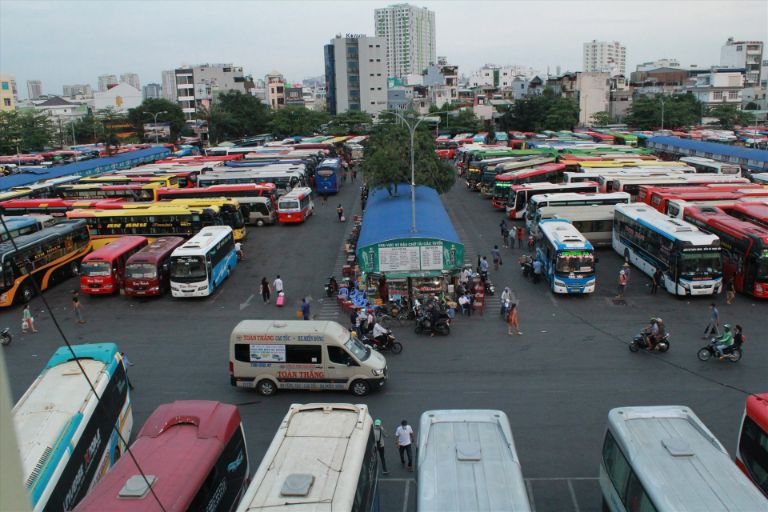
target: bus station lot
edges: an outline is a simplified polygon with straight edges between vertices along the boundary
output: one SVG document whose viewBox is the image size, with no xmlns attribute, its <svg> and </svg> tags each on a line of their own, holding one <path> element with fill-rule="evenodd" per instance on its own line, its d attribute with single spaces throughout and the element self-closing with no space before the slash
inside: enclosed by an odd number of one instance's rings
<svg viewBox="0 0 768 512">
<path fill-rule="evenodd" d="M 394 427 L 405 418 L 415 427 L 423 410 L 443 408 L 495 408 L 508 414 L 533 507 L 538 511 L 600 510 L 597 474 L 608 409 L 627 405 L 681 404 L 690 406 L 733 454 L 747 392 L 767 392 L 768 356 L 764 326 L 768 305 L 740 294 L 733 305 L 726 305 L 723 296 L 715 297 L 723 322 L 741 323 L 748 338 L 740 363 L 700 362 L 696 357 L 712 298 L 675 298 L 663 291 L 650 296 L 650 279 L 633 269 L 624 305 L 613 301 L 621 259 L 611 250 L 599 251 L 597 292 L 585 297 L 560 297 L 522 278 L 516 261 L 522 250 L 504 248 L 502 269 L 490 275 L 497 288 L 483 315 L 457 319 L 448 338 L 416 336 L 408 325 L 394 331 L 405 347 L 402 355 L 387 356 L 391 378 L 383 390 L 364 399 L 374 417 L 382 420 L 390 436 L 385 455 L 391 472 L 380 479 L 382 511 L 415 511 L 416 477 L 400 466 L 394 445 Z M 359 212 L 358 185 L 348 185 L 325 203 L 317 198 L 315 215 L 302 225 L 250 228 L 243 248 L 247 259 L 239 264 L 229 280 L 206 299 L 157 299 L 133 300 L 122 296 L 81 298 L 87 323 L 78 326 L 71 308 L 70 291 L 78 286 L 74 279 L 52 288 L 45 296 L 71 343 L 114 341 L 129 356 L 135 431 L 159 404 L 186 399 L 218 400 L 238 405 L 243 419 L 253 474 L 291 403 L 356 401 L 349 393 L 280 392 L 270 399 L 228 384 L 228 335 L 239 320 L 251 318 L 294 318 L 301 296 L 312 297 L 312 316 L 348 323 L 334 302 L 323 298 L 323 285 L 332 272 L 338 279 L 341 262 L 340 246 L 351 225 L 337 222 L 335 207 L 341 202 L 348 218 Z M 12 345 L 3 347 L 15 400 L 24 392 L 61 341 L 39 297 L 32 302 L 38 334 L 20 334 L 21 308 L 13 308 L 0 312 L 0 326 L 11 326 L 15 334 Z M 501 244 L 498 225 L 502 215 L 459 182 L 442 198 L 465 245 L 466 259 L 474 261 L 477 254 L 489 255 L 494 244 Z M 626 345 L 652 315 L 662 317 L 673 337 L 667 354 L 629 353 Z M 510 286 L 519 304 L 522 336 L 509 336 L 499 314 L 498 296 L 504 286 Z M 263 276 L 272 281 L 277 273 L 285 280 L 287 307 L 262 304 L 257 285 Z"/>
</svg>

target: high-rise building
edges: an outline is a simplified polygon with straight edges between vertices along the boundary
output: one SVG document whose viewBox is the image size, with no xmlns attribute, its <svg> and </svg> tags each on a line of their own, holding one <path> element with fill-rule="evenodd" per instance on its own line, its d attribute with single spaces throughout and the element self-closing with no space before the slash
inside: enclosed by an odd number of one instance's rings
<svg viewBox="0 0 768 512">
<path fill-rule="evenodd" d="M 143 92 L 143 99 L 158 99 L 162 97 L 162 89 L 160 84 L 155 83 L 151 83 L 144 86 L 142 90 Z"/>
<path fill-rule="evenodd" d="M 69 98 L 76 99 L 88 99 L 93 98 L 93 90 L 91 84 L 76 84 L 72 85 L 63 85 L 63 96 Z"/>
<path fill-rule="evenodd" d="M 119 83 L 116 75 L 111 74 L 109 75 L 102 75 L 98 77 L 98 92 L 105 92 L 111 87 Z"/>
<path fill-rule="evenodd" d="M 175 79 L 175 70 L 166 70 L 162 72 L 162 97 L 170 101 L 175 102 L 177 101 L 177 89 Z"/>
<path fill-rule="evenodd" d="M 744 69 L 744 87 L 755 87 L 760 85 L 761 81 L 761 67 L 763 52 L 763 41 L 736 41 L 731 36 L 721 48 L 720 66 L 735 69 Z"/>
<path fill-rule="evenodd" d="M 136 89 L 141 90 L 139 75 L 135 73 L 125 73 L 120 75 L 120 83 L 127 83 Z"/>
<path fill-rule="evenodd" d="M 359 35 L 352 37 L 343 37 L 339 35 L 324 47 L 326 86 L 326 99 L 329 113 L 334 115 L 348 111 L 364 111 L 374 115 L 387 108 L 387 78 L 386 55 L 386 39 L 382 37 L 370 37 Z"/>
<path fill-rule="evenodd" d="M 245 84 L 246 78 L 243 74 L 242 67 L 237 67 L 230 64 L 204 64 L 191 67 L 179 68 L 175 70 L 176 101 L 181 107 L 188 122 L 192 120 L 195 113 L 200 107 L 208 107 L 215 93 L 235 90 L 245 93 Z"/>
<path fill-rule="evenodd" d="M 39 80 L 27 80 L 28 100 L 35 100 L 42 96 L 42 82 Z"/>
<path fill-rule="evenodd" d="M 583 72 L 607 72 L 614 76 L 619 74 L 626 75 L 626 47 L 617 41 L 607 42 L 594 40 L 583 44 Z"/>
<path fill-rule="evenodd" d="M 435 13 L 426 8 L 417 7 L 407 4 L 397 4 L 384 8 L 375 9 L 375 28 L 376 36 L 385 38 L 386 44 L 386 60 L 388 77 L 403 78 L 410 74 L 420 74 L 430 65 L 436 63 Z"/>
<path fill-rule="evenodd" d="M 14 110 L 16 106 L 17 96 L 15 77 L 11 75 L 0 74 L 0 111 L 10 111 Z"/>
</svg>

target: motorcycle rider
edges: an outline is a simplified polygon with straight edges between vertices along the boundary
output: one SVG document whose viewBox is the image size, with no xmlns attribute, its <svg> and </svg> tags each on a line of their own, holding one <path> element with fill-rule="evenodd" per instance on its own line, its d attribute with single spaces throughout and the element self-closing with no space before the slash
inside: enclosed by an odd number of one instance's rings
<svg viewBox="0 0 768 512">
<path fill-rule="evenodd" d="M 334 276 L 330 276 L 328 284 L 328 288 L 331 296 L 338 294 L 339 287 L 337 281 L 336 281 Z"/>
<path fill-rule="evenodd" d="M 377 346 L 382 347 L 386 347 L 389 343 L 389 330 L 388 330 L 378 322 L 374 324 L 372 334 L 374 342 Z"/>
<path fill-rule="evenodd" d="M 724 332 L 722 335 L 715 339 L 715 343 L 714 347 L 716 356 L 722 359 L 724 355 L 723 350 L 733 345 L 733 335 L 730 324 L 724 324 Z"/>
</svg>

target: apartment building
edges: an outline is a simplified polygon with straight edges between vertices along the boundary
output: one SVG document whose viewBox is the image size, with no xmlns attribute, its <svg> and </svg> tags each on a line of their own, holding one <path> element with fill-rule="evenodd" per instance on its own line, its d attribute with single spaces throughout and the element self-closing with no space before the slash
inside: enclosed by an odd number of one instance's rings
<svg viewBox="0 0 768 512">
<path fill-rule="evenodd" d="M 328 112 L 334 115 L 348 111 L 364 111 L 375 116 L 387 108 L 387 80 L 386 39 L 382 37 L 372 37 L 348 34 L 347 37 L 337 36 L 324 47 L 325 59 L 326 97 Z"/>
<path fill-rule="evenodd" d="M 610 42 L 594 40 L 583 44 L 583 72 L 607 72 L 613 75 L 626 75 L 626 47 L 617 41 L 610 41 Z"/>
<path fill-rule="evenodd" d="M 424 7 L 418 7 L 407 4 L 396 4 L 385 8 L 376 9 L 374 15 L 375 30 L 376 36 L 384 38 L 386 42 L 386 66 L 388 77 L 396 77 L 401 78 L 411 74 L 421 74 L 426 67 L 436 62 L 435 13 Z"/>
</svg>

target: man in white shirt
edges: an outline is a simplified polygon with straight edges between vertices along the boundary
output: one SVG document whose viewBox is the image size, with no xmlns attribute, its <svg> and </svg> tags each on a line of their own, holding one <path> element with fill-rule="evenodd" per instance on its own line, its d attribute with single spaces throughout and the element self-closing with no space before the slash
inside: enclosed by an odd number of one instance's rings
<svg viewBox="0 0 768 512">
<path fill-rule="evenodd" d="M 406 462 L 403 454 L 407 454 L 408 462 L 408 470 L 413 472 L 412 457 L 413 457 L 412 450 L 412 443 L 414 440 L 414 433 L 411 427 L 406 420 L 402 420 L 401 425 L 397 427 L 395 434 L 396 440 L 396 445 L 399 451 L 402 466 L 405 467 Z"/>
<path fill-rule="evenodd" d="M 387 342 L 387 338 L 389 331 L 383 326 L 378 322 L 374 324 L 372 334 L 374 339 L 379 346 L 386 346 Z"/>
<path fill-rule="evenodd" d="M 275 280 L 273 282 L 273 288 L 275 292 L 276 295 L 279 295 L 282 291 L 283 293 L 283 282 L 279 275 L 277 275 Z"/>
</svg>

